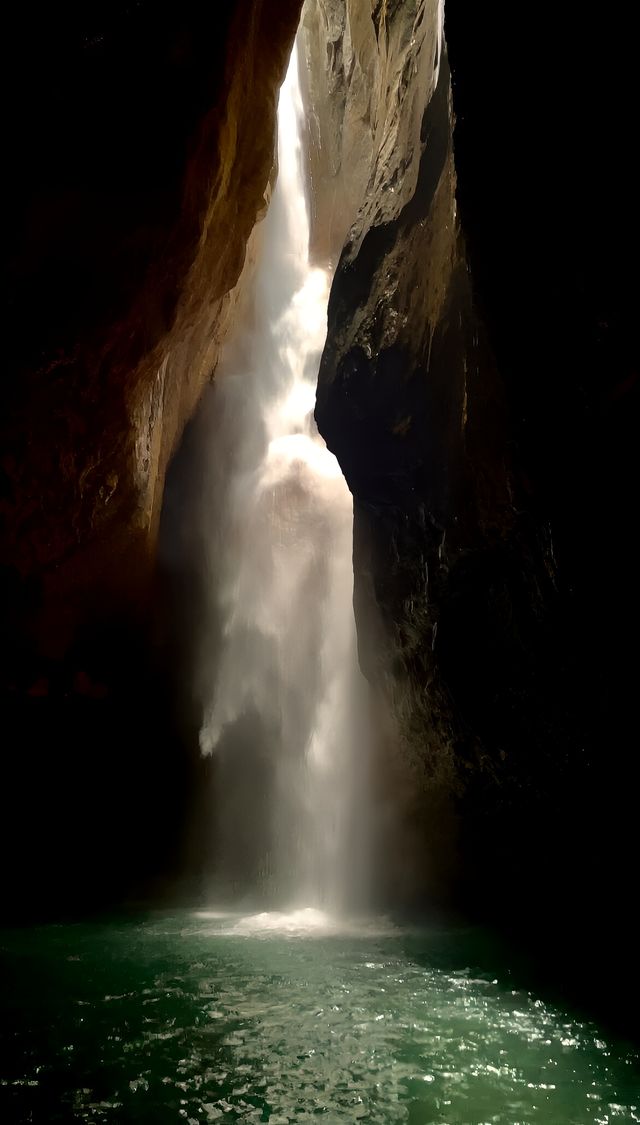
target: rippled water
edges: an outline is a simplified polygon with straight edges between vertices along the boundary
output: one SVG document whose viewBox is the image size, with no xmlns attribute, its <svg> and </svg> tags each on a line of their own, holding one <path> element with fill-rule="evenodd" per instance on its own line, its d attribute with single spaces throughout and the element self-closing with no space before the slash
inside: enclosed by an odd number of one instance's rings
<svg viewBox="0 0 640 1125">
<path fill-rule="evenodd" d="M 133 921 L 40 927 L 1 933 L 3 1033 L 0 1060 L 0 1121 L 5 1122 L 271 1122 L 325 1121 L 464 1125 L 536 1123 L 555 1125 L 640 1121 L 640 1072 L 637 1054 L 598 1029 L 520 988 L 503 965 L 495 976 L 473 965 L 479 939 L 471 933 L 400 932 L 385 924 L 341 928 L 313 910 L 291 915 L 236 916 L 195 913 Z"/>
</svg>

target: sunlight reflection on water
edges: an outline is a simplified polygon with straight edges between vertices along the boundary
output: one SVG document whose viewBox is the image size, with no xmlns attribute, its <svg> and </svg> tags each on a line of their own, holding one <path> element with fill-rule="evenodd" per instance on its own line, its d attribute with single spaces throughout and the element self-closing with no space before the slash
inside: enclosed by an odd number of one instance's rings
<svg viewBox="0 0 640 1125">
<path fill-rule="evenodd" d="M 638 1122 L 639 1059 L 636 1053 L 593 1024 L 516 985 L 505 966 L 486 972 L 474 960 L 474 940 L 464 933 L 394 929 L 384 918 L 342 922 L 314 909 L 241 915 L 213 909 L 130 922 L 36 928 L 2 934 L 6 978 L 2 1001 L 8 1015 L 1 1053 L 0 1113 L 3 1121 L 90 1122 L 106 1125 L 135 1120 L 160 1125 L 170 1121 L 271 1122 L 327 1121 L 417 1125 L 596 1125 Z"/>
</svg>

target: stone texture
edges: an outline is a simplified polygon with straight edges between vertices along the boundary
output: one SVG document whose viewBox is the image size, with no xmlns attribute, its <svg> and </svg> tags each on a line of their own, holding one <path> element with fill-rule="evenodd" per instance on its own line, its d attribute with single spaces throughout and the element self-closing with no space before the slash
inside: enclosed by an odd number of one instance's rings
<svg viewBox="0 0 640 1125">
<path fill-rule="evenodd" d="M 13 63 L 7 76 L 14 93 L 4 152 L 11 196 L 6 310 L 8 317 L 2 389 L 0 497 L 2 587 L 7 667 L 4 678 L 28 679 L 37 673 L 37 656 L 21 671 L 18 648 L 53 659 L 64 655 L 93 621 L 143 612 L 150 593 L 157 530 L 167 462 L 215 364 L 251 232 L 261 210 L 273 166 L 275 106 L 299 12 L 297 0 L 241 0 L 223 10 L 190 0 L 184 4 L 92 5 L 78 13 L 71 4 L 52 11 L 40 4 L 10 15 L 6 32 Z"/>
<path fill-rule="evenodd" d="M 412 902 L 451 885 L 456 865 L 456 802 L 469 768 L 490 769 L 475 732 L 461 723 L 441 671 L 437 649 L 442 640 L 441 612 L 456 585 L 456 570 L 469 555 L 509 536 L 513 522 L 510 476 L 496 450 L 503 442 L 504 412 L 501 391 L 472 303 L 464 247 L 456 216 L 449 67 L 442 40 L 442 8 L 436 1 L 382 6 L 368 11 L 373 57 L 342 71 L 345 113 L 372 122 L 369 166 L 357 169 L 362 196 L 335 274 L 329 305 L 329 333 L 320 371 L 316 415 L 321 431 L 340 461 L 355 500 L 354 564 L 355 592 L 361 663 L 386 713 L 380 758 L 381 792 L 391 789 L 396 795 L 395 845 L 383 841 L 389 890 Z M 347 174 L 339 169 L 335 177 L 316 177 L 320 214 Z M 311 56 L 312 72 L 324 77 L 322 50 Z M 370 75 L 364 102 L 361 72 Z M 336 21 L 325 20 L 326 34 L 334 34 Z M 344 44 L 331 57 L 345 57 Z"/>
<path fill-rule="evenodd" d="M 619 3 L 606 12 L 614 48 L 607 50 L 599 21 L 586 19 L 575 3 L 559 4 L 549 25 L 504 0 L 488 8 L 447 0 L 447 35 L 452 66 L 458 196 L 475 293 L 500 369 L 508 408 L 510 455 L 517 474 L 517 524 L 537 551 L 515 543 L 509 570 L 493 577 L 494 586 L 511 594 L 472 613 L 473 597 L 461 598 L 455 626 L 458 640 L 446 654 L 450 676 L 455 664 L 459 699 L 496 758 L 505 753 L 498 790 L 470 792 L 465 813 L 469 883 L 481 908 L 494 917 L 508 917 L 544 956 L 560 959 L 565 982 L 628 1020 L 637 1003 L 637 983 L 623 999 L 613 995 L 606 967 L 609 960 L 624 964 L 634 957 L 635 934 L 627 905 L 638 862 L 637 795 L 640 779 L 634 734 L 637 724 L 637 637 L 640 626 L 638 508 L 640 396 L 638 330 L 640 231 L 637 202 L 640 185 L 635 149 L 637 100 L 633 14 Z M 545 540 L 554 580 L 550 587 L 536 559 Z M 523 596 L 534 581 L 540 593 L 536 600 Z M 492 883 L 485 873 L 498 868 L 503 878 Z M 487 692 L 499 673 L 501 690 Z M 467 653 L 467 671 L 458 659 Z"/>
<path fill-rule="evenodd" d="M 5 13 L 4 130 L 6 293 L 0 416 L 0 707 L 3 741 L 0 763 L 0 846 L 8 862 L 2 906 L 7 916 L 73 914 L 128 897 L 167 897 L 199 864 L 186 859 L 196 805 L 207 784 L 176 719 L 170 680 L 149 639 L 162 631 L 154 613 L 167 594 L 156 569 L 155 546 L 167 464 L 217 359 L 218 349 L 242 286 L 231 291 L 254 254 L 273 167 L 276 98 L 300 11 L 296 0 L 239 0 L 231 4 L 97 1 L 79 8 L 69 0 L 56 6 L 34 3 Z M 195 902 L 201 888 L 191 885 L 185 895 Z"/>
<path fill-rule="evenodd" d="M 386 221 L 396 215 L 413 194 L 418 173 L 420 127 L 428 89 L 434 78 L 434 63 L 442 11 L 424 4 L 409 3 L 399 17 L 396 5 L 364 3 L 360 0 L 307 0 L 303 10 L 300 38 L 304 65 L 301 69 L 308 124 L 308 153 L 311 213 L 311 249 L 321 261 L 337 263 L 351 225 L 358 214 L 360 227 Z M 377 215 L 366 214 L 367 207 L 376 209 Z"/>
<path fill-rule="evenodd" d="M 433 74 L 439 12 L 435 3 L 361 5 L 377 29 L 373 60 L 362 50 L 357 67 L 325 67 L 323 52 L 316 50 L 317 83 L 341 84 L 344 112 L 385 123 L 372 145 L 368 177 L 354 160 L 358 184 L 366 184 L 356 216 L 341 217 L 348 236 L 334 277 L 316 410 L 320 429 L 338 456 L 355 497 L 355 600 L 362 663 L 379 699 L 381 808 L 399 799 L 404 811 L 388 888 L 406 903 L 448 893 L 465 908 L 517 931 L 582 994 L 612 1005 L 606 970 L 594 980 L 593 964 L 620 948 L 632 955 L 624 906 L 637 857 L 635 719 L 635 639 L 639 623 L 636 543 L 638 385 L 636 310 L 638 295 L 637 171 L 633 149 L 635 92 L 629 16 L 616 9 L 617 51 L 604 54 L 599 45 L 601 26 L 562 4 L 550 27 L 506 0 L 491 7 L 448 0 L 446 23 L 453 77 L 444 50 L 437 83 L 420 81 L 422 51 Z M 420 90 L 421 128 L 417 144 L 406 89 L 398 79 L 370 109 L 375 76 L 389 43 L 404 44 L 405 72 Z M 331 150 L 316 176 L 329 198 L 317 211 L 332 214 L 332 189 L 350 199 L 345 154 Z M 325 18 L 332 61 L 349 56 L 347 21 Z M 595 907 L 615 901 L 622 907 L 619 918 Z"/>
</svg>

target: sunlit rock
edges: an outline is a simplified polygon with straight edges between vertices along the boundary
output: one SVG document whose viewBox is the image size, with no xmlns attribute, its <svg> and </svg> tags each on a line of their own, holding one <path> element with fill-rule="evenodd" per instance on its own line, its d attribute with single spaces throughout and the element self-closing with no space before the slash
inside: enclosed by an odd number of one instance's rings
<svg viewBox="0 0 640 1125">
<path fill-rule="evenodd" d="M 7 27 L 21 92 L 13 111 L 5 156 L 11 170 L 10 304 L 5 342 L 1 428 L 1 510 L 3 529 L 0 559 L 5 588 L 20 587 L 20 598 L 9 595 L 5 633 L 29 638 L 29 647 L 49 658 L 62 657 L 94 620 L 142 615 L 149 600 L 165 470 L 184 426 L 216 364 L 251 231 L 262 212 L 273 166 L 276 99 L 300 10 L 296 0 L 259 3 L 243 0 L 219 10 L 188 1 L 182 5 L 120 5 L 35 15 L 32 22 L 14 12 Z"/>
</svg>

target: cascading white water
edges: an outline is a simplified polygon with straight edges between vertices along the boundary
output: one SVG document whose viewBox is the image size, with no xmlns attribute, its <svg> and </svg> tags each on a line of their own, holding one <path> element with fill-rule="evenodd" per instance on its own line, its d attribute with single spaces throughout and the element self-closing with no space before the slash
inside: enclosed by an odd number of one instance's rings
<svg viewBox="0 0 640 1125">
<path fill-rule="evenodd" d="M 279 175 L 263 232 L 263 247 L 249 321 L 223 361 L 216 384 L 219 442 L 229 446 L 217 469 L 225 475 L 225 496 L 211 526 L 209 546 L 218 642 L 213 673 L 203 684 L 204 717 L 199 740 L 203 753 L 217 755 L 217 871 L 212 894 L 220 899 L 255 895 L 270 905 L 309 906 L 340 910 L 365 901 L 366 753 L 364 687 L 357 665 L 352 599 L 352 500 L 338 464 L 318 434 L 313 417 L 317 371 L 325 335 L 329 279 L 325 270 L 309 266 L 309 228 L 301 160 L 300 123 L 302 111 L 295 46 L 279 100 Z"/>
</svg>

